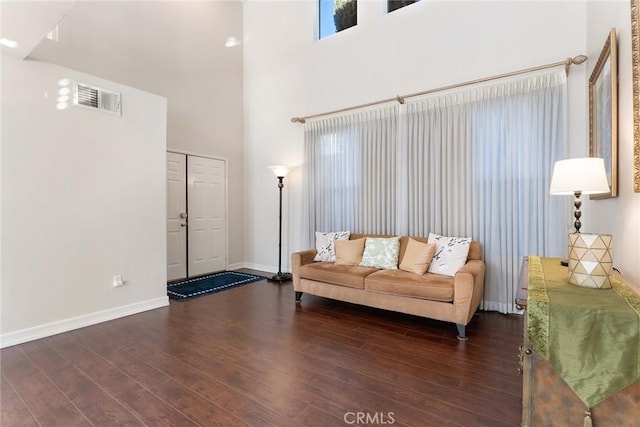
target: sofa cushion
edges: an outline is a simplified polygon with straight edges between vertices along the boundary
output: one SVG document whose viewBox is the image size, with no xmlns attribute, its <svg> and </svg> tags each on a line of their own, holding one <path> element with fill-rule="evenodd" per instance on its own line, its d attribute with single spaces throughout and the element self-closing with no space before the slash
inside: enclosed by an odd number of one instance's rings
<svg viewBox="0 0 640 427">
<path fill-rule="evenodd" d="M 423 275 L 427 270 L 434 256 L 436 248 L 436 244 L 429 244 L 412 239 L 409 239 L 403 258 L 399 265 L 399 269 L 414 273 L 418 275 Z"/>
<path fill-rule="evenodd" d="M 367 276 L 365 280 L 365 289 L 374 292 L 445 302 L 453 302 L 455 277 L 431 273 L 419 275 L 401 270 L 381 270 Z"/>
<path fill-rule="evenodd" d="M 366 238 L 364 251 L 360 265 L 364 267 L 372 267 L 384 269 L 398 269 L 398 264 L 399 244 L 400 236 L 388 238 L 376 238 L 368 237 Z"/>
<path fill-rule="evenodd" d="M 472 241 L 469 247 L 469 251 L 467 260 L 482 260 L 482 248 L 479 242 L 475 241 Z"/>
<path fill-rule="evenodd" d="M 337 240 L 334 242 L 336 258 L 335 263 L 337 265 L 359 265 L 362 259 L 365 245 L 365 237 L 360 239 L 350 240 Z"/>
<path fill-rule="evenodd" d="M 364 278 L 372 273 L 378 270 L 375 268 L 347 265 L 335 265 L 334 263 L 322 262 L 316 262 L 303 265 L 299 268 L 300 278 L 311 279 L 311 280 L 360 289 L 364 289 Z"/>
</svg>

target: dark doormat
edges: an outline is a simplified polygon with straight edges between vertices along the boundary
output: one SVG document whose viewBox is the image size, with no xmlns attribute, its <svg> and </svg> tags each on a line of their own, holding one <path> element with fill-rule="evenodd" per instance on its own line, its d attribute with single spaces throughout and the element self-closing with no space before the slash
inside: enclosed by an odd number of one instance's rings
<svg viewBox="0 0 640 427">
<path fill-rule="evenodd" d="M 192 298 L 218 292 L 235 287 L 265 279 L 267 278 L 251 274 L 231 271 L 227 271 L 172 283 L 167 285 L 167 295 L 171 298 L 179 301 L 183 301 Z"/>
</svg>

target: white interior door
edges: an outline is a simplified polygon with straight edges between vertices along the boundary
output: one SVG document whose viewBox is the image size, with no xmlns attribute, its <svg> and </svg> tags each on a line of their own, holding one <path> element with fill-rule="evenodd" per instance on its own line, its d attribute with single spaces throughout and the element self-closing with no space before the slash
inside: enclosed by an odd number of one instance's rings
<svg viewBox="0 0 640 427">
<path fill-rule="evenodd" d="M 186 193 L 187 189 L 186 180 L 186 156 L 181 154 L 167 153 L 166 169 L 167 181 L 167 281 L 185 278 L 187 277 L 187 209 L 186 202 L 187 198 Z"/>
<path fill-rule="evenodd" d="M 189 222 L 188 229 L 188 273 L 190 277 L 223 270 L 227 268 L 226 253 L 226 163 L 222 160 L 187 156 L 187 182 Z"/>
</svg>

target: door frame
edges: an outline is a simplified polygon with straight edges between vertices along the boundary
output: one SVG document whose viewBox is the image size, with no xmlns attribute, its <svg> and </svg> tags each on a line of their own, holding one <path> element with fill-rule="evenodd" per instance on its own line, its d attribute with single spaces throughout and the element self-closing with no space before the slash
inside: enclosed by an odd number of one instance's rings
<svg viewBox="0 0 640 427">
<path fill-rule="evenodd" d="M 224 162 L 225 174 L 224 178 L 225 198 L 225 237 L 226 241 L 225 248 L 225 271 L 229 265 L 229 217 L 228 213 L 229 205 L 228 176 L 228 158 L 183 150 L 177 149 L 167 149 L 166 152 L 181 155 L 198 157 L 222 161 Z M 188 266 L 187 267 L 187 278 L 191 278 L 189 275 Z M 187 199 L 189 196 L 187 192 Z M 187 177 L 188 175 L 188 169 L 187 171 Z M 188 251 L 186 256 L 188 257 Z M 187 265 L 188 263 L 188 258 L 187 259 Z"/>
<path fill-rule="evenodd" d="M 187 212 L 187 156 L 168 152 L 166 154 L 166 171 L 167 191 L 166 195 L 167 203 L 166 221 L 167 271 L 167 282 L 174 282 L 183 280 L 189 277 L 188 272 L 188 232 L 186 227 L 182 225 L 184 221 L 180 215 Z M 170 175 L 176 178 L 178 184 L 176 198 L 171 200 L 178 203 L 179 209 L 174 212 L 175 205 L 172 205 L 171 213 L 169 210 L 170 193 L 169 188 L 170 182 L 169 177 Z M 170 267 L 169 262 L 169 248 L 170 246 L 178 252 L 173 254 L 178 257 L 178 264 Z M 172 233 L 178 233 L 177 249 L 170 245 L 170 229 Z M 178 171 L 169 171 L 169 166 L 170 162 L 178 165 Z M 181 223 L 178 228 L 176 222 Z M 172 218 L 175 213 L 176 217 Z"/>
</svg>

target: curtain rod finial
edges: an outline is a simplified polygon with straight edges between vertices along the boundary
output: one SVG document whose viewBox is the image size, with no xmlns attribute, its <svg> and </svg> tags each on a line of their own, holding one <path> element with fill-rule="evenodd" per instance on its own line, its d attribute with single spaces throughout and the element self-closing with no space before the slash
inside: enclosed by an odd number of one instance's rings
<svg viewBox="0 0 640 427">
<path fill-rule="evenodd" d="M 565 63 L 565 69 L 566 75 L 568 75 L 570 66 L 575 64 L 576 65 L 584 63 L 587 59 L 588 57 L 585 55 L 578 55 L 571 58 L 567 58 L 566 62 Z"/>
<path fill-rule="evenodd" d="M 588 58 L 586 55 L 578 55 L 572 58 L 571 59 L 571 63 L 576 65 L 584 63 Z"/>
<path fill-rule="evenodd" d="M 294 123 L 298 122 L 303 124 L 305 123 L 305 119 L 298 117 L 292 117 L 291 120 L 292 123 Z"/>
</svg>

